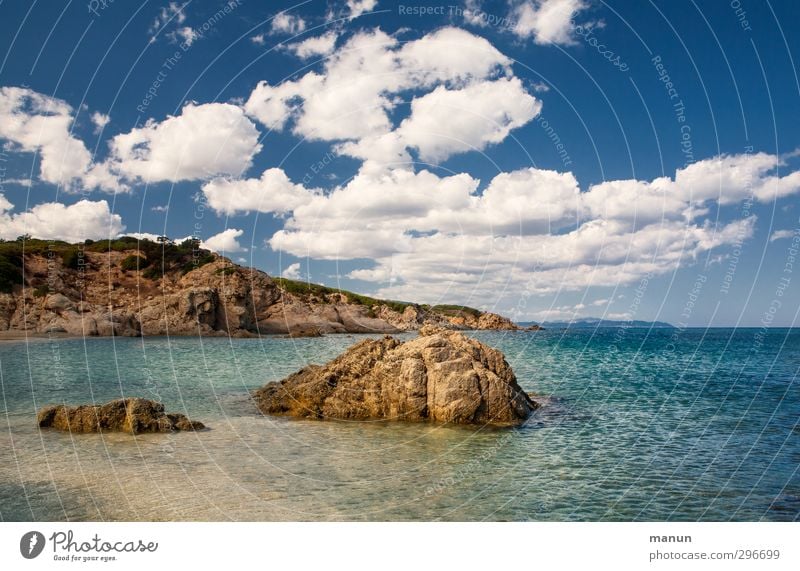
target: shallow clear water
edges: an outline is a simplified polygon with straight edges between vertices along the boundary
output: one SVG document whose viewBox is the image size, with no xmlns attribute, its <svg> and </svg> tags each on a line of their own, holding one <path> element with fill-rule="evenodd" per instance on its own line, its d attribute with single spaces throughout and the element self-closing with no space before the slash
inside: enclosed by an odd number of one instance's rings
<svg viewBox="0 0 800 571">
<path fill-rule="evenodd" d="M 379 422 L 304 421 L 261 416 L 248 400 L 248 390 L 289 374 L 309 362 L 323 363 L 361 337 L 331 336 L 319 339 L 277 339 L 245 340 L 182 338 L 51 340 L 0 343 L 2 394 L 0 424 L 0 517 L 4 520 L 785 520 L 800 520 L 800 393 L 796 380 L 800 363 L 800 330 L 712 330 L 601 329 L 526 333 L 483 332 L 472 335 L 504 351 L 524 388 L 539 395 L 544 405 L 522 428 L 509 430 Z M 210 431 L 161 435 L 72 435 L 36 429 L 35 412 L 42 404 L 99 402 L 130 395 L 156 399 L 209 425 Z"/>
</svg>

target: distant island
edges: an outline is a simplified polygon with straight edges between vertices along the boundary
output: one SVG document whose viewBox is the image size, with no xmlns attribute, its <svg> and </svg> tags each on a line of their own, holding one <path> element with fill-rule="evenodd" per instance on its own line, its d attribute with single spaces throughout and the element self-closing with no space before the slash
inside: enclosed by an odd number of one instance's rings
<svg viewBox="0 0 800 571">
<path fill-rule="evenodd" d="M 427 324 L 453 329 L 518 330 L 519 326 L 503 316 L 460 305 L 431 305 L 379 299 L 321 285 L 274 277 L 256 269 L 243 267 L 200 246 L 199 240 L 189 239 L 176 243 L 163 236 L 156 241 L 126 237 L 75 244 L 22 236 L 14 241 L 0 241 L 0 337 L 33 334 L 57 334 L 78 336 L 223 335 L 250 337 L 265 334 L 281 334 L 298 337 L 337 333 L 393 333 L 416 330 Z"/>
<path fill-rule="evenodd" d="M 608 328 L 633 327 L 640 328 L 674 328 L 673 325 L 665 322 L 657 321 L 629 320 L 614 320 L 592 317 L 588 317 L 567 321 L 547 321 L 539 323 L 535 322 L 522 322 L 518 324 L 523 327 L 538 325 L 543 328 L 548 329 L 565 329 Z"/>
</svg>

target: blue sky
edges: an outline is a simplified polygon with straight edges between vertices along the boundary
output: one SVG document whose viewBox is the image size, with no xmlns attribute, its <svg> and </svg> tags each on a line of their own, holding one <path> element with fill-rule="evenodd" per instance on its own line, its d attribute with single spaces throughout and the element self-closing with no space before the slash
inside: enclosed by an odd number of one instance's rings
<svg viewBox="0 0 800 571">
<path fill-rule="evenodd" d="M 7 2 L 0 4 L 0 139 L 3 143 L 0 197 L 0 238 L 12 239 L 20 234 L 74 240 L 120 234 L 196 236 L 230 258 L 266 271 L 387 297 L 433 303 L 465 303 L 528 321 L 593 316 L 663 320 L 685 325 L 793 325 L 800 305 L 800 261 L 794 262 L 794 246 L 800 246 L 800 162 L 798 36 L 787 24 L 800 16 L 796 2 L 604 2 L 588 0 L 417 3 L 380 0 L 285 3 L 191 1 L 134 3 L 107 0 L 64 4 Z"/>
</svg>

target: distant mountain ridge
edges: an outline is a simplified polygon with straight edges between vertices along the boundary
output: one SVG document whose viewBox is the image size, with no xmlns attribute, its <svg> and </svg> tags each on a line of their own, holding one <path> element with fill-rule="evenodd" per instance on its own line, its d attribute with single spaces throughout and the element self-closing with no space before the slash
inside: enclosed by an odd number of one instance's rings
<svg viewBox="0 0 800 571">
<path fill-rule="evenodd" d="M 660 321 L 628 320 L 614 320 L 590 317 L 566 321 L 547 321 L 539 323 L 535 322 L 520 322 L 519 326 L 538 325 L 546 329 L 599 328 L 613 328 L 626 327 L 649 328 L 675 328 L 672 324 Z"/>
</svg>

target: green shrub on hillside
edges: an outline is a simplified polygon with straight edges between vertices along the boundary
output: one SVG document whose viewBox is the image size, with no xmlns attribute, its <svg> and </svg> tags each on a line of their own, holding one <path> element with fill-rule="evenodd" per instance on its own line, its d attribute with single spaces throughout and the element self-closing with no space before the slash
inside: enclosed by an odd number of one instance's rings
<svg viewBox="0 0 800 571">
<path fill-rule="evenodd" d="M 4 256 L 0 256 L 0 292 L 9 293 L 12 291 L 14 285 L 21 285 L 23 282 L 23 277 L 21 269 L 15 264 L 10 261 Z"/>
<path fill-rule="evenodd" d="M 142 277 L 155 280 L 160 279 L 163 275 L 162 268 L 156 265 L 154 265 L 145 269 L 142 273 Z"/>
<path fill-rule="evenodd" d="M 137 271 L 146 267 L 149 265 L 149 260 L 142 256 L 137 254 L 132 254 L 123 259 L 120 264 L 121 269 L 125 271 Z"/>
<path fill-rule="evenodd" d="M 43 284 L 34 288 L 33 296 L 37 298 L 44 297 L 49 293 L 50 289 L 47 284 Z"/>
<path fill-rule="evenodd" d="M 182 269 L 182 274 L 185 274 L 191 271 L 214 261 L 216 257 L 213 253 L 203 250 L 200 252 L 207 252 L 196 258 L 192 258 L 187 262 L 183 264 Z"/>
<path fill-rule="evenodd" d="M 63 261 L 64 267 L 72 269 L 78 269 L 84 262 L 84 257 L 83 252 L 81 252 L 76 248 L 72 248 L 63 252 L 61 256 Z"/>
<path fill-rule="evenodd" d="M 477 318 L 483 313 L 480 310 L 466 306 L 441 304 L 443 305 L 434 305 L 429 309 L 433 312 L 448 316 L 457 316 L 462 313 L 470 315 Z"/>
<path fill-rule="evenodd" d="M 347 297 L 348 301 L 353 304 L 366 306 L 369 310 L 369 315 L 375 316 L 374 308 L 381 305 L 385 305 L 397 312 L 403 312 L 407 307 L 415 305 L 409 302 L 405 302 L 389 300 L 383 300 L 358 294 L 348 291 L 302 281 L 278 277 L 279 278 L 273 278 L 277 285 L 286 292 L 301 296 L 315 295 L 320 296 L 332 294 L 341 294 Z"/>
</svg>

